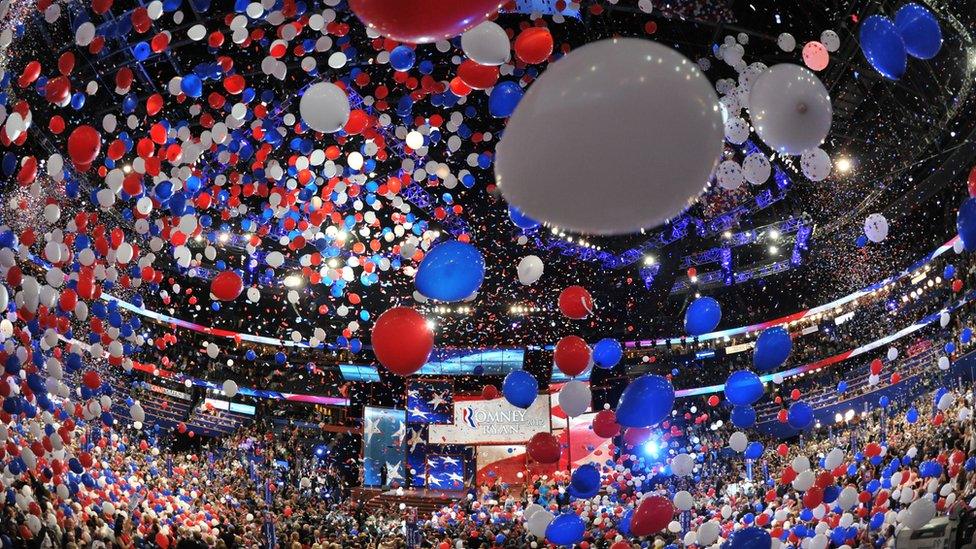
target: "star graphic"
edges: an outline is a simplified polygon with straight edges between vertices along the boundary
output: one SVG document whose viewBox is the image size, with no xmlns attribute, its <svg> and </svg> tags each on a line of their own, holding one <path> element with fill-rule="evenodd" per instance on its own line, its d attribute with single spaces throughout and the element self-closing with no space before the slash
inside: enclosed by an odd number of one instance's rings
<svg viewBox="0 0 976 549">
<path fill-rule="evenodd" d="M 378 421 L 372 421 L 366 418 L 364 427 L 363 434 L 368 445 L 370 440 L 373 435 L 382 434 L 382 432 L 379 428 Z"/>
<path fill-rule="evenodd" d="M 395 463 L 387 461 L 386 463 L 387 475 L 387 479 L 388 483 L 398 479 L 404 479 L 400 472 L 400 468 L 401 462 L 395 462 Z"/>
<path fill-rule="evenodd" d="M 463 477 L 456 473 L 452 472 L 447 475 L 448 479 L 453 482 L 458 483 L 462 482 L 463 481 Z"/>
<path fill-rule="evenodd" d="M 414 452 L 416 445 L 423 442 L 421 434 L 421 430 L 417 429 L 410 429 L 410 436 L 407 441 L 407 443 L 410 449 L 410 452 Z"/>
<path fill-rule="evenodd" d="M 433 398 L 430 401 L 430 403 L 435 409 L 448 402 L 442 397 L 446 396 L 442 393 L 443 394 L 434 394 Z"/>
<path fill-rule="evenodd" d="M 406 434 L 406 424 L 401 422 L 399 425 L 397 430 L 393 433 L 392 437 L 395 443 L 398 444 L 403 440 Z"/>
<path fill-rule="evenodd" d="M 459 461 L 452 457 L 448 456 L 441 456 L 444 461 L 445 465 L 455 465 L 459 464 Z"/>
<path fill-rule="evenodd" d="M 436 476 L 432 474 L 428 476 L 428 483 L 431 485 L 440 485 L 444 482 Z"/>
<path fill-rule="evenodd" d="M 425 420 L 427 419 L 428 413 L 418 408 L 411 408 L 413 409 L 409 409 L 411 416 L 418 417 Z"/>
</svg>

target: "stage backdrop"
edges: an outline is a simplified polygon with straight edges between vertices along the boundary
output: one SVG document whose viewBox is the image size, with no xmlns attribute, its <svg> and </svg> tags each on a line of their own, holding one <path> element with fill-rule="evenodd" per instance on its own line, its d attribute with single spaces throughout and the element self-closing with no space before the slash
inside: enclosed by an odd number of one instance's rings
<svg viewBox="0 0 976 549">
<path fill-rule="evenodd" d="M 363 451 L 363 486 L 379 486 L 404 485 L 406 470 L 404 462 L 406 426 L 406 411 L 366 406 L 364 410 Z M 383 480 L 383 472 L 385 468 L 386 473 L 385 484 Z"/>
<path fill-rule="evenodd" d="M 445 425 L 430 425 L 428 442 L 432 444 L 524 444 L 535 433 L 550 430 L 550 420 L 549 399 L 541 396 L 527 409 L 521 409 L 513 406 L 504 399 L 458 401 L 454 402 L 454 415 L 452 423 Z"/>
</svg>

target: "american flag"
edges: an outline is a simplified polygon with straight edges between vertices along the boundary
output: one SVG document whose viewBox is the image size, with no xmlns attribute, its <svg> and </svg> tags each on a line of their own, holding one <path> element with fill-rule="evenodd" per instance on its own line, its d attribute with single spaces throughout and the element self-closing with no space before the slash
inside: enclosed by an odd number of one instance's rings
<svg viewBox="0 0 976 549">
<path fill-rule="evenodd" d="M 437 424 L 449 424 L 453 422 L 454 405 L 453 400 L 453 385 L 451 381 L 445 380 L 409 380 L 407 384 L 407 422 L 412 423 Z"/>
</svg>

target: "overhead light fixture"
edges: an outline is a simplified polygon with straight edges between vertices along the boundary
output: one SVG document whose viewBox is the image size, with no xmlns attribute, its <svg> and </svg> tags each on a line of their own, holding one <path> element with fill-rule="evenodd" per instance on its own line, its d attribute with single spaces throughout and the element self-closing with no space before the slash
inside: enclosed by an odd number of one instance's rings
<svg viewBox="0 0 976 549">
<path fill-rule="evenodd" d="M 769 252 L 772 254 L 777 254 L 778 252 L 779 251 L 777 246 L 773 245 L 772 245 L 770 246 L 769 247 Z"/>
<path fill-rule="evenodd" d="M 648 266 L 653 265 L 656 261 L 654 257 L 650 255 L 644 257 L 644 264 Z"/>
<path fill-rule="evenodd" d="M 850 171 L 852 167 L 852 164 L 851 160 L 845 157 L 841 157 L 837 162 L 836 165 L 838 172 L 842 173 L 846 173 Z"/>
<path fill-rule="evenodd" d="M 776 229 L 772 229 L 769 234 L 770 238 L 774 240 L 778 240 L 780 237 L 780 232 Z"/>
</svg>

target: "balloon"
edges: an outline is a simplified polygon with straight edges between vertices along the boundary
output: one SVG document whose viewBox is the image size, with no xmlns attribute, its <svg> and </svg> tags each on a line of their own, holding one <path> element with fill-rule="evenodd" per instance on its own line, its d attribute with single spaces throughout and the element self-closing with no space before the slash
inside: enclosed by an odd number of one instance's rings
<svg viewBox="0 0 976 549">
<path fill-rule="evenodd" d="M 600 486 L 600 474 L 597 468 L 591 464 L 583 464 L 576 468 L 572 473 L 570 487 L 571 495 L 578 498 L 583 499 L 591 497 L 598 493 Z"/>
<path fill-rule="evenodd" d="M 762 397 L 764 390 L 762 383 L 757 375 L 747 370 L 740 370 L 729 375 L 725 383 L 724 388 L 726 399 L 734 405 L 743 406 L 750 405 L 757 401 Z"/>
<path fill-rule="evenodd" d="M 616 420 L 616 414 L 611 410 L 601 410 L 595 414 L 592 424 L 593 430 L 596 435 L 602 438 L 612 438 L 618 435 L 620 431 L 620 427 Z"/>
<path fill-rule="evenodd" d="M 673 474 L 679 476 L 686 476 L 692 474 L 694 467 L 694 458 L 687 454 L 683 453 L 677 455 L 672 458 L 670 466 Z"/>
<path fill-rule="evenodd" d="M 593 361 L 599 367 L 606 369 L 614 367 L 622 358 L 623 354 L 623 350 L 619 342 L 612 338 L 603 338 L 593 346 Z"/>
<path fill-rule="evenodd" d="M 699 336 L 711 332 L 717 327 L 721 320 L 722 313 L 720 304 L 713 298 L 708 296 L 704 296 L 697 299 L 690 304 L 686 312 L 684 322 L 685 329 L 688 334 L 694 336 Z"/>
<path fill-rule="evenodd" d="M 713 544 L 718 538 L 721 531 L 721 527 L 719 523 L 713 520 L 711 520 L 701 524 L 697 531 L 697 541 L 702 546 L 707 546 Z"/>
<path fill-rule="evenodd" d="M 504 379 L 502 392 L 507 401 L 514 406 L 525 409 L 529 408 L 535 400 L 538 393 L 538 383 L 534 376 L 523 370 L 516 370 L 509 373 Z"/>
<path fill-rule="evenodd" d="M 830 52 L 835 52 L 840 48 L 841 43 L 839 35 L 834 30 L 826 30 L 821 33 L 820 41 L 826 48 Z"/>
<path fill-rule="evenodd" d="M 509 117 L 514 111 L 524 93 L 521 87 L 517 82 L 509 81 L 503 81 L 494 86 L 489 96 L 489 113 L 496 118 L 502 118 Z"/>
<path fill-rule="evenodd" d="M 818 78 L 809 70 L 793 64 L 778 64 L 764 71 L 755 82 L 749 96 L 749 109 L 752 122 L 760 138 L 770 147 L 781 153 L 796 155 L 820 145 L 826 137 L 830 129 L 832 117 L 832 108 L 828 92 Z"/>
<path fill-rule="evenodd" d="M 553 38 L 549 30 L 543 27 L 529 27 L 521 32 L 515 41 L 514 46 L 516 57 L 525 63 L 530 64 L 542 63 L 552 54 L 554 43 Z"/>
<path fill-rule="evenodd" d="M 745 178 L 750 184 L 757 185 L 765 183 L 769 178 L 771 174 L 771 165 L 769 161 L 761 151 L 749 154 L 743 161 L 742 166 L 742 171 Z"/>
<path fill-rule="evenodd" d="M 720 164 L 715 173 L 717 182 L 722 189 L 733 190 L 738 189 L 745 181 L 740 165 L 733 160 L 726 160 Z"/>
<path fill-rule="evenodd" d="M 508 36 L 502 27 L 491 21 L 484 21 L 461 35 L 461 47 L 466 56 L 479 64 L 491 66 L 497 66 L 508 62 L 511 57 L 511 50 Z"/>
<path fill-rule="evenodd" d="M 976 251 L 976 198 L 967 198 L 960 207 L 957 219 L 957 230 L 965 251 Z"/>
<path fill-rule="evenodd" d="M 330 82 L 317 82 L 308 88 L 302 93 L 299 104 L 299 110 L 302 121 L 308 127 L 316 131 L 326 133 L 334 133 L 344 128 L 350 117 L 351 111 L 347 95 L 343 89 Z"/>
<path fill-rule="evenodd" d="M 452 0 L 349 0 L 349 7 L 362 22 L 381 35 L 397 41 L 409 43 L 430 43 L 454 37 L 474 27 L 487 19 L 497 11 L 505 2 L 496 0 L 467 0 L 463 2 L 456 2 Z"/>
<path fill-rule="evenodd" d="M 388 370 L 401 376 L 408 376 L 420 369 L 426 362 L 433 348 L 433 335 L 424 317 L 412 308 L 404 307 L 394 307 L 381 314 L 377 319 L 372 329 L 371 339 L 376 360 Z"/>
<path fill-rule="evenodd" d="M 480 287 L 484 279 L 485 265 L 482 255 L 478 249 L 468 243 L 451 240 L 439 244 L 430 250 L 418 266 L 415 281 L 416 288 L 425 297 L 447 302 L 460 301 L 473 295 Z"/>
<path fill-rule="evenodd" d="M 511 117 L 496 150 L 496 181 L 505 199 L 532 217 L 569 230 L 593 234 L 625 234 L 661 224 L 682 212 L 702 191 L 723 149 L 723 124 L 716 94 L 696 65 L 678 53 L 658 43 L 632 38 L 618 38 L 591 43 L 575 49 L 550 67 L 531 85 Z"/>
<path fill-rule="evenodd" d="M 674 397 L 674 389 L 670 382 L 663 377 L 653 374 L 645 374 L 633 380 L 624 390 L 620 397 L 616 411 L 617 424 L 627 427 L 647 427 L 659 423 L 669 416 L 673 407 Z"/>
<path fill-rule="evenodd" d="M 243 290 L 243 282 L 239 274 L 233 271 L 222 271 L 213 278 L 211 282 L 210 289 L 211 294 L 218 300 L 223 301 L 233 301 L 240 295 Z"/>
<path fill-rule="evenodd" d="M 223 383 L 222 388 L 224 395 L 229 398 L 233 398 L 237 394 L 239 389 L 237 383 L 232 380 L 225 380 Z"/>
<path fill-rule="evenodd" d="M 534 513 L 526 521 L 526 529 L 538 538 L 545 537 L 547 528 L 554 521 L 554 516 L 550 511 L 543 509 Z"/>
<path fill-rule="evenodd" d="M 416 59 L 416 55 L 413 49 L 405 45 L 399 45 L 390 51 L 390 64 L 396 71 L 406 71 L 413 67 Z"/>
<path fill-rule="evenodd" d="M 560 444 L 556 438 L 548 432 L 540 432 L 533 435 L 526 445 L 526 450 L 529 456 L 538 463 L 545 464 L 553 464 L 558 462 L 561 454 Z"/>
<path fill-rule="evenodd" d="M 866 218 L 864 224 L 864 230 L 867 237 L 871 242 L 878 243 L 882 241 L 887 237 L 889 228 L 887 220 L 881 213 L 873 213 Z"/>
<path fill-rule="evenodd" d="M 644 496 L 635 511 L 631 523 L 631 533 L 635 536 L 646 536 L 664 530 L 675 515 L 674 505 L 666 497 L 655 495 Z"/>
<path fill-rule="evenodd" d="M 738 405 L 733 407 L 730 418 L 733 425 L 739 428 L 747 428 L 751 427 L 755 424 L 757 415 L 755 410 L 752 406 L 746 405 Z"/>
<path fill-rule="evenodd" d="M 557 342 L 553 355 L 555 364 L 561 372 L 570 377 L 576 377 L 585 371 L 590 364 L 591 354 L 591 350 L 584 340 L 577 336 L 573 335 L 564 337 Z"/>
<path fill-rule="evenodd" d="M 558 300 L 559 309 L 564 316 L 573 319 L 582 319 L 589 315 L 593 309 L 593 301 L 591 296 L 587 290 L 581 286 L 574 285 L 566 288 L 560 293 Z"/>
<path fill-rule="evenodd" d="M 820 71 L 826 68 L 829 63 L 829 54 L 825 45 L 819 42 L 812 41 L 805 44 L 802 52 L 802 56 L 805 66 L 814 71 Z"/>
<path fill-rule="evenodd" d="M 678 510 L 685 511 L 690 510 L 694 504 L 694 498 L 687 490 L 681 490 L 676 493 L 672 499 L 675 506 Z"/>
<path fill-rule="evenodd" d="M 553 519 L 549 524 L 545 530 L 545 538 L 553 544 L 570 546 L 579 542 L 582 540 L 585 532 L 585 525 L 581 518 L 573 512 L 569 511 L 558 516 Z"/>
<path fill-rule="evenodd" d="M 86 166 L 91 164 L 99 154 L 101 145 L 101 134 L 91 126 L 87 125 L 83 125 L 75 128 L 69 136 L 67 142 L 69 155 L 76 166 Z"/>
<path fill-rule="evenodd" d="M 558 404 L 568 417 L 577 417 L 586 412 L 590 405 L 591 401 L 591 392 L 588 384 L 577 380 L 571 380 L 564 385 L 560 390 L 558 394 Z"/>
<path fill-rule="evenodd" d="M 538 227 L 540 223 L 528 217 L 518 209 L 510 205 L 508 208 L 508 213 L 511 220 L 516 226 L 524 230 L 530 230 Z"/>
<path fill-rule="evenodd" d="M 766 530 L 753 526 L 734 531 L 729 537 L 727 542 L 730 549 L 770 549 L 772 545 L 771 536 Z"/>
<path fill-rule="evenodd" d="M 907 55 L 905 42 L 897 27 L 889 18 L 879 15 L 868 16 L 862 23 L 859 32 L 859 40 L 862 52 L 870 65 L 883 76 L 892 80 L 897 80 L 904 74 L 907 64 Z"/>
<path fill-rule="evenodd" d="M 794 37 L 789 33 L 784 32 L 779 35 L 777 39 L 777 44 L 782 51 L 787 52 L 791 52 L 795 49 L 796 45 L 796 41 Z"/>
<path fill-rule="evenodd" d="M 826 152 L 819 148 L 815 148 L 803 152 L 801 156 L 801 171 L 810 180 L 816 182 L 822 181 L 829 176 L 832 168 L 832 163 L 830 158 Z"/>
<path fill-rule="evenodd" d="M 746 434 L 741 431 L 735 431 L 729 438 L 729 446 L 735 451 L 741 453 L 745 451 L 747 447 L 748 443 L 748 438 Z"/>
<path fill-rule="evenodd" d="M 757 339 L 753 357 L 753 361 L 755 368 L 761 371 L 769 371 L 780 367 L 788 358 L 792 349 L 792 343 L 789 333 L 781 327 L 776 326 L 765 329 Z"/>
<path fill-rule="evenodd" d="M 801 430 L 805 429 L 812 425 L 814 420 L 813 409 L 810 405 L 804 402 L 795 402 L 789 407 L 788 418 L 788 422 L 791 427 Z"/>
<path fill-rule="evenodd" d="M 917 530 L 921 528 L 934 518 L 937 512 L 936 506 L 930 497 L 921 497 L 910 504 L 907 509 L 904 520 L 901 522 L 905 527 L 913 530 Z"/>
<path fill-rule="evenodd" d="M 759 442 L 750 442 L 747 446 L 744 452 L 744 457 L 748 459 L 759 459 L 762 455 L 764 451 L 764 446 Z"/>
<path fill-rule="evenodd" d="M 905 48 L 908 55 L 924 60 L 932 59 L 941 50 L 942 38 L 940 26 L 937 19 L 929 10 L 917 3 L 910 3 L 902 6 L 895 14 L 895 25 L 904 41 Z"/>
<path fill-rule="evenodd" d="M 542 261 L 538 256 L 530 255 L 521 259 L 517 267 L 517 275 L 520 283 L 524 285 L 530 285 L 539 280 L 544 272 L 544 265 Z"/>
</svg>

